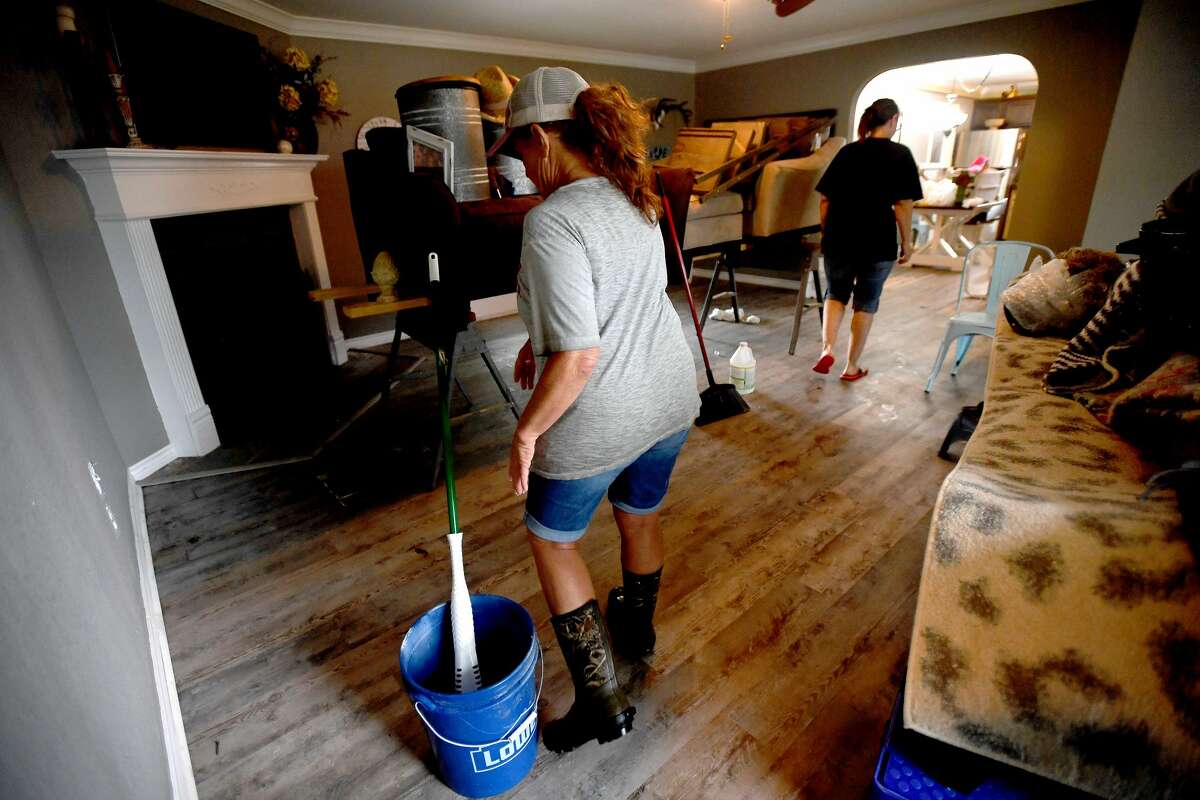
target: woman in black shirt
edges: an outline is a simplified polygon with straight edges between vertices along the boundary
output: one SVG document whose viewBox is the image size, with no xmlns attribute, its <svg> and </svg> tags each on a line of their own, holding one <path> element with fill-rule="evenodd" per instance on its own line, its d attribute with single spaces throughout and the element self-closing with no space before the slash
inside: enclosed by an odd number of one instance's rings
<svg viewBox="0 0 1200 800">
<path fill-rule="evenodd" d="M 853 301 L 849 351 L 841 379 L 854 382 L 868 373 L 857 364 L 862 354 L 885 281 L 897 259 L 897 227 L 900 235 L 900 263 L 906 263 L 912 254 L 911 231 L 913 201 L 923 197 L 916 165 L 908 147 L 891 141 L 898 127 L 899 109 L 895 101 L 885 98 L 876 100 L 863 114 L 858 127 L 859 139 L 840 150 L 815 188 L 822 194 L 820 209 L 823 233 L 822 244 L 828 287 L 825 296 L 822 355 L 812 370 L 827 374 L 835 360 L 833 352 L 845 307 Z"/>
</svg>

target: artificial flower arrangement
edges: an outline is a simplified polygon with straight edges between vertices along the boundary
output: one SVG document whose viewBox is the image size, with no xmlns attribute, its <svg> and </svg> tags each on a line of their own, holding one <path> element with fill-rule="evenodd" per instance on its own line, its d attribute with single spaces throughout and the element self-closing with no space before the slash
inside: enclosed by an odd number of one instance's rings
<svg viewBox="0 0 1200 800">
<path fill-rule="evenodd" d="M 282 140 L 287 142 L 295 152 L 315 152 L 317 144 L 315 122 L 325 120 L 338 124 L 349 113 L 339 107 L 339 89 L 332 79 L 318 77 L 324 64 L 332 59 L 315 53 L 311 58 L 302 48 L 288 47 L 279 55 L 264 49 L 263 53 L 277 94 L 274 99 Z"/>
<path fill-rule="evenodd" d="M 985 156 L 979 156 L 971 165 L 954 173 L 951 179 L 957 188 L 955 199 L 955 206 L 962 206 L 970 189 L 974 186 L 976 177 L 986 168 L 989 159 Z"/>
</svg>

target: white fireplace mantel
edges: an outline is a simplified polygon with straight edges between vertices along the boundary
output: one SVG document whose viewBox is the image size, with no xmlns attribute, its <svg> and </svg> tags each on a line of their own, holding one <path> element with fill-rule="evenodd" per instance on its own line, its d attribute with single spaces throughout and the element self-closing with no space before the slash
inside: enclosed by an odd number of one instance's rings
<svg viewBox="0 0 1200 800">
<path fill-rule="evenodd" d="M 150 219 L 269 206 L 288 206 L 299 262 L 324 289 L 330 282 L 317 216 L 311 171 L 329 156 L 144 149 L 101 148 L 54 151 L 54 157 L 67 161 L 82 178 L 117 282 L 146 374 L 169 439 L 170 457 L 203 455 L 220 445 L 212 414 L 204 400 L 187 347 Z M 332 301 L 323 308 L 331 359 L 338 364 L 347 361 L 347 350 Z"/>
</svg>

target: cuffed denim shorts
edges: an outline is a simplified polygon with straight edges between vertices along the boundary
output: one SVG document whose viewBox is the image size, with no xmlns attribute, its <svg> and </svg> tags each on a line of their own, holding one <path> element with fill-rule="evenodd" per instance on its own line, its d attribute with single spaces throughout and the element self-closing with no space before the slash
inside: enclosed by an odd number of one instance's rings
<svg viewBox="0 0 1200 800">
<path fill-rule="evenodd" d="M 666 497 L 673 468 L 690 428 L 662 439 L 628 465 L 612 469 L 594 476 L 571 480 L 550 479 L 531 473 L 525 512 L 525 524 L 538 538 L 561 543 L 571 543 L 582 537 L 605 493 L 614 507 L 633 515 L 647 515 L 657 511 Z"/>
<path fill-rule="evenodd" d="M 849 305 L 853 295 L 853 309 L 874 314 L 878 308 L 883 286 L 896 261 L 871 262 L 854 259 L 832 257 L 825 255 L 824 262 L 827 281 L 826 299 L 832 298 L 845 305 Z"/>
</svg>

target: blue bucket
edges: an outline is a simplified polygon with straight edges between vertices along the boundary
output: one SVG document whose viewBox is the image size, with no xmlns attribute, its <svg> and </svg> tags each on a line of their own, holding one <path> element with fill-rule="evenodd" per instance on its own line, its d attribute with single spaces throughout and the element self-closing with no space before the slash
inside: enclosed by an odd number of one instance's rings
<svg viewBox="0 0 1200 800">
<path fill-rule="evenodd" d="M 520 604 L 501 596 L 471 595 L 477 648 L 484 686 L 477 691 L 461 694 L 453 692 L 453 644 L 447 603 L 435 607 L 420 617 L 404 637 L 399 654 L 401 672 L 414 707 L 425 726 L 443 783 L 466 797 L 487 797 L 506 792 L 522 780 L 531 770 L 537 754 L 537 705 L 541 681 L 535 681 L 534 670 L 541 653 L 532 618 Z"/>
</svg>

